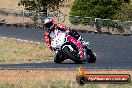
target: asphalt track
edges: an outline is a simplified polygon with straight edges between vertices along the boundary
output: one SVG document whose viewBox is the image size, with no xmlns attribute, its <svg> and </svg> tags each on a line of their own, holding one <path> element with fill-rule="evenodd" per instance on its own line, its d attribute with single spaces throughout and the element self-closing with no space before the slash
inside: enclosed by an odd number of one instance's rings
<svg viewBox="0 0 132 88">
<path fill-rule="evenodd" d="M 49 68 L 54 68 L 71 69 L 75 69 L 76 67 L 83 66 L 84 68 L 107 69 L 131 69 L 132 67 L 132 36 L 113 35 L 100 34 L 84 33 L 80 33 L 84 39 L 85 40 L 90 42 L 90 47 L 97 55 L 97 59 L 96 63 L 92 64 L 93 63 L 74 64 L 74 62 L 67 60 L 69 61 L 65 61 L 61 64 L 56 64 L 52 61 L 47 61 L 28 63 L 24 63 L 6 64 L 0 64 L 0 69 L 11 68 L 23 68 L 40 68 L 44 69 Z M 26 40 L 24 39 L 38 42 L 42 42 L 43 32 L 43 30 L 41 29 L 31 29 L 23 28 L 11 27 L 1 26 L 0 29 L 0 36 L 4 37 L 15 38 L 24 40 Z"/>
</svg>

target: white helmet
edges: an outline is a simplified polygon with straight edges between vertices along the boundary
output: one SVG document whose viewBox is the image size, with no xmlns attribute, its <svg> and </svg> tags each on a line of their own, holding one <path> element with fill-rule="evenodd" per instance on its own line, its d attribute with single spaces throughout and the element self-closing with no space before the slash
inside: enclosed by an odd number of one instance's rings
<svg viewBox="0 0 132 88">
<path fill-rule="evenodd" d="M 44 21 L 44 24 L 51 22 L 50 18 L 46 18 Z"/>
</svg>

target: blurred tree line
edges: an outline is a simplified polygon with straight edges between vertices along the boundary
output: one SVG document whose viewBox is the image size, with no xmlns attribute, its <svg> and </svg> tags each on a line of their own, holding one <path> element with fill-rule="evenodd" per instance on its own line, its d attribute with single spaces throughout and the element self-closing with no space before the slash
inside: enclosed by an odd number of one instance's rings
<svg viewBox="0 0 132 88">
<path fill-rule="evenodd" d="M 57 10 L 59 6 L 64 0 L 19 0 L 21 1 L 17 4 L 20 6 L 21 5 L 25 6 L 25 10 L 34 11 L 38 12 L 42 12 L 46 15 L 47 14 L 47 10 Z"/>
<path fill-rule="evenodd" d="M 128 20 L 132 20 L 132 7 L 131 0 L 75 0 L 70 12 L 70 15 L 84 17 L 91 17 L 96 18 L 111 19 L 124 21 Z"/>
</svg>

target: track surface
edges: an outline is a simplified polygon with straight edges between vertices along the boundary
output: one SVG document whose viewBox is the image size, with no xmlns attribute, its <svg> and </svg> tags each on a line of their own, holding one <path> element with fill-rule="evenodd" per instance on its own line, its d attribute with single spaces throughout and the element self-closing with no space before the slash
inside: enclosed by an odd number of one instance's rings
<svg viewBox="0 0 132 88">
<path fill-rule="evenodd" d="M 96 34 L 84 33 L 80 33 L 84 39 L 85 40 L 90 42 L 90 46 L 93 51 L 97 54 L 97 60 L 95 64 L 90 64 L 86 63 L 82 64 L 75 64 L 71 61 L 64 61 L 64 63 L 60 64 L 54 64 L 53 61 L 46 61 L 37 63 L 30 63 L 12 64 L 0 64 L 0 68 L 67 68 L 74 69 L 79 66 L 82 66 L 86 68 L 110 68 L 115 69 L 113 68 L 126 69 L 131 69 L 132 67 L 132 36 L 126 36 L 114 35 Z M 22 28 L 10 27 L 5 27 L 1 26 L 0 29 L 0 36 L 7 37 L 23 39 L 35 41 L 40 42 L 42 42 L 43 32 L 43 30 Z"/>
</svg>

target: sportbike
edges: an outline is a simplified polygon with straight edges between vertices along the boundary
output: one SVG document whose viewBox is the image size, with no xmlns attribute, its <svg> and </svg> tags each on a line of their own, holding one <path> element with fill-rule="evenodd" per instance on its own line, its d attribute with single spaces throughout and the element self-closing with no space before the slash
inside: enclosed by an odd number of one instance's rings
<svg viewBox="0 0 132 88">
<path fill-rule="evenodd" d="M 50 37 L 51 45 L 52 49 L 55 53 L 54 62 L 56 63 L 60 63 L 64 61 L 65 60 L 69 59 L 75 62 L 76 63 L 88 62 L 89 63 L 95 63 L 96 59 L 96 55 L 95 54 L 89 47 L 89 43 L 82 41 L 80 41 L 75 38 L 71 35 L 70 36 L 70 31 L 66 30 L 68 31 L 61 31 L 57 29 L 56 29 L 50 33 L 45 32 L 43 40 L 44 39 L 46 41 L 47 36 Z"/>
</svg>

